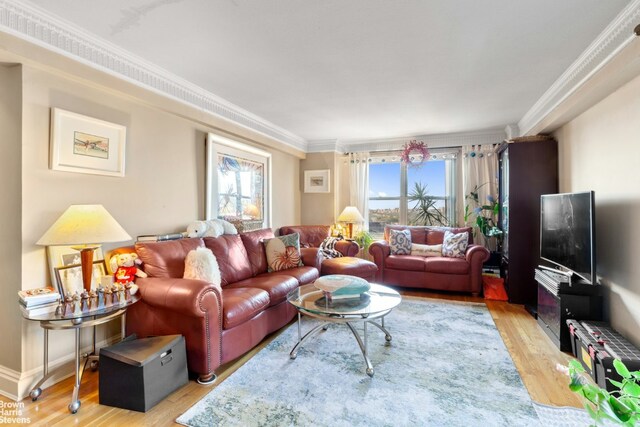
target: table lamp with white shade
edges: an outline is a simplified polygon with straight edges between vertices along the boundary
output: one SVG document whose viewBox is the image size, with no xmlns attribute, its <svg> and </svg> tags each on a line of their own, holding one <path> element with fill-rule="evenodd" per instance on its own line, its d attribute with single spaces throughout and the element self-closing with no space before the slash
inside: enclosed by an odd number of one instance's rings
<svg viewBox="0 0 640 427">
<path fill-rule="evenodd" d="M 37 242 L 38 245 L 48 246 L 69 245 L 74 249 L 79 251 L 81 255 L 81 265 L 83 284 L 84 288 L 88 293 L 91 289 L 94 250 L 98 248 L 101 243 L 131 240 L 130 236 L 107 211 L 102 205 L 71 205 L 58 219 Z"/>
<path fill-rule="evenodd" d="M 350 239 L 353 237 L 353 223 L 361 223 L 365 221 L 363 217 L 356 207 L 352 206 L 347 206 L 338 217 L 337 221 L 346 223 L 348 232 L 346 237 Z"/>
</svg>

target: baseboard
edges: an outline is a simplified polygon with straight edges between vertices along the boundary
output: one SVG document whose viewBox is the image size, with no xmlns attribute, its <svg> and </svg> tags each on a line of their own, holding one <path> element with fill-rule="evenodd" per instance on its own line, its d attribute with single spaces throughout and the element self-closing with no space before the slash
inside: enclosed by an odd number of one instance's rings
<svg viewBox="0 0 640 427">
<path fill-rule="evenodd" d="M 43 364 L 28 371 L 19 372 L 9 368 L 0 365 L 0 394 L 18 402 L 28 396 L 31 389 L 42 377 L 43 369 Z M 41 387 L 45 389 L 75 374 L 75 355 L 72 351 L 71 353 L 57 359 L 49 361 L 49 371 L 56 371 Z M 116 343 L 121 339 L 119 334 L 96 343 L 97 349 Z M 92 350 L 92 345 L 81 347 L 81 353 L 86 353 Z"/>
<path fill-rule="evenodd" d="M 14 370 L 1 365 L 0 366 L 0 394 L 9 398 L 15 401 L 19 400 L 18 385 L 20 381 L 20 372 Z"/>
</svg>

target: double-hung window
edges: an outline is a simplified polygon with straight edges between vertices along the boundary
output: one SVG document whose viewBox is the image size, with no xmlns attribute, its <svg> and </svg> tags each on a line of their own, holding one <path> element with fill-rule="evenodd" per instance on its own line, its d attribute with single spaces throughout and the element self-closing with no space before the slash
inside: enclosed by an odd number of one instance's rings
<svg viewBox="0 0 640 427">
<path fill-rule="evenodd" d="M 455 223 L 456 215 L 455 209 L 456 203 L 455 187 L 457 149 L 433 150 L 430 159 L 419 166 L 408 166 L 400 161 L 399 153 L 384 153 L 372 154 L 369 166 L 369 231 L 376 238 L 381 238 L 385 225 L 394 224 L 419 225 L 449 225 Z"/>
</svg>

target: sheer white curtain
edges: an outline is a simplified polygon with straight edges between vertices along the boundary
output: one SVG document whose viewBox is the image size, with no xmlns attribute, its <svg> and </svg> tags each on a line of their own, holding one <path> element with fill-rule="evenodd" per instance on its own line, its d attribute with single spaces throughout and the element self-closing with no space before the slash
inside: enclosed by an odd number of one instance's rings
<svg viewBox="0 0 640 427">
<path fill-rule="evenodd" d="M 362 152 L 358 153 L 349 153 L 349 160 L 350 182 L 350 205 L 356 207 L 365 219 L 364 224 L 358 224 L 358 228 L 362 230 L 368 231 L 369 219 L 368 205 L 369 177 L 369 152 Z"/>
<path fill-rule="evenodd" d="M 471 204 L 467 197 L 471 191 L 478 191 L 479 201 L 480 205 L 484 205 L 488 204 L 487 195 L 497 199 L 498 195 L 498 157 L 494 152 L 495 146 L 491 144 L 487 145 L 471 145 L 462 147 L 463 157 L 463 193 L 465 198 L 464 203 L 465 206 Z M 474 235 L 474 243 L 481 244 L 486 244 L 484 236 L 476 227 Z M 471 226 L 475 225 L 475 215 L 471 215 L 466 225 Z M 470 208 L 472 210 L 475 206 L 472 202 Z M 492 251 L 497 248 L 491 247 Z"/>
</svg>

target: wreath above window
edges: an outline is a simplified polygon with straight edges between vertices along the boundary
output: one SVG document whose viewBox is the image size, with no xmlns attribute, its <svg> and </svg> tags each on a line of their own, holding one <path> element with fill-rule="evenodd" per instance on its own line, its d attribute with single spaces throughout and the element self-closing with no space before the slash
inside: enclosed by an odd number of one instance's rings
<svg viewBox="0 0 640 427">
<path fill-rule="evenodd" d="M 427 145 L 423 141 L 411 140 L 406 144 L 404 145 L 403 150 L 400 157 L 402 163 L 404 163 L 412 167 L 420 167 L 422 163 L 428 160 L 430 155 Z"/>
</svg>

